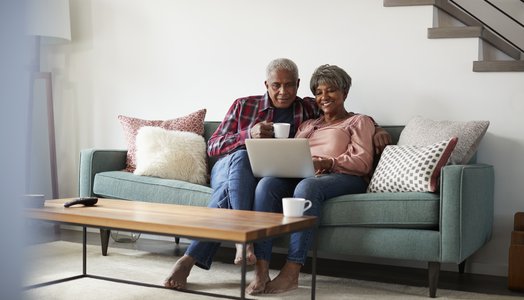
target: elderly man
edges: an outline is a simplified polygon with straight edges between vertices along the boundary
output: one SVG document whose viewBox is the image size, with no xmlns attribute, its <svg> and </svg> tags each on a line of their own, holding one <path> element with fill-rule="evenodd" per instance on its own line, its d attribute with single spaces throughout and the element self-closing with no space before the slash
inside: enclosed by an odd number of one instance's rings
<svg viewBox="0 0 524 300">
<path fill-rule="evenodd" d="M 209 156 L 219 157 L 211 172 L 211 186 L 213 190 L 209 207 L 248 210 L 252 209 L 257 179 L 253 176 L 245 147 L 245 139 L 252 138 L 273 138 L 273 124 L 278 122 L 291 124 L 289 136 L 293 137 L 300 124 L 306 120 L 320 117 L 320 112 L 314 98 L 297 98 L 297 93 L 300 81 L 296 64 L 291 60 L 284 58 L 272 60 L 267 67 L 265 84 L 267 91 L 264 95 L 247 97 L 235 100 L 222 122 L 208 142 L 208 152 Z M 171 273 L 164 283 L 167 288 L 184 289 L 192 267 L 196 265 L 205 269 L 210 269 L 213 257 L 221 244 L 214 242 L 193 241 L 184 255 L 175 264 Z M 381 152 L 386 145 L 391 143 L 391 138 L 385 130 L 378 128 L 374 137 L 374 142 L 377 152 Z M 254 264 L 256 260 L 251 244 L 247 249 L 246 259 L 248 264 Z M 235 263 L 240 263 L 242 259 L 238 245 Z"/>
</svg>

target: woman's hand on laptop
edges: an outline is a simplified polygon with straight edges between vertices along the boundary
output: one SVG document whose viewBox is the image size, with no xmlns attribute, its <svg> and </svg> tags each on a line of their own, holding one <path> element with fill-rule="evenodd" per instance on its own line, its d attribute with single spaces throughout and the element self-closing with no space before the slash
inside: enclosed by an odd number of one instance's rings
<svg viewBox="0 0 524 300">
<path fill-rule="evenodd" d="M 333 160 L 334 159 L 317 156 L 312 156 L 315 172 L 316 175 L 322 174 L 330 172 L 333 166 Z"/>
<path fill-rule="evenodd" d="M 259 123 L 258 123 L 254 126 L 251 128 L 250 132 L 251 138 L 272 138 L 274 137 L 273 124 L 272 122 L 264 121 Z"/>
</svg>

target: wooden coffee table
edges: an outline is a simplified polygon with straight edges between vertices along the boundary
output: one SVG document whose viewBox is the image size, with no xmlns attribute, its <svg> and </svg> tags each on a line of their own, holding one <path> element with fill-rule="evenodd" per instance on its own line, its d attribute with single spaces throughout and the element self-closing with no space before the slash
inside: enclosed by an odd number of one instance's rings
<svg viewBox="0 0 524 300">
<path fill-rule="evenodd" d="M 29 289 L 86 277 L 157 288 L 166 288 L 162 286 L 95 275 L 87 274 L 87 240 L 86 227 L 103 229 L 118 230 L 182 237 L 193 239 L 219 241 L 228 241 L 245 245 L 256 241 L 288 234 L 306 229 L 315 228 L 316 224 L 316 217 L 307 216 L 295 218 L 286 218 L 281 214 L 190 206 L 107 199 L 100 198 L 94 207 L 75 206 L 64 209 L 63 204 L 73 198 L 68 199 L 46 200 L 44 208 L 26 208 L 25 213 L 27 218 L 83 226 L 83 273 L 79 275 L 25 287 Z M 311 299 L 315 299 L 316 281 L 316 266 L 317 246 L 315 240 L 312 253 L 312 270 Z M 241 269 L 240 297 L 229 297 L 235 299 L 245 299 L 246 275 L 246 263 L 244 259 Z M 206 295 L 218 295 L 197 291 L 182 290 L 182 291 Z M 245 258 L 245 246 L 242 254 Z M 220 298 L 225 298 L 221 293 Z"/>
</svg>

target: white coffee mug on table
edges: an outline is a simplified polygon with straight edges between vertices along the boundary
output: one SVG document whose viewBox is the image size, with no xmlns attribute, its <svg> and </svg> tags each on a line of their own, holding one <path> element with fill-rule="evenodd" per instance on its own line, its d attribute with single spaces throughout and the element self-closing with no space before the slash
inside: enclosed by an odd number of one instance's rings
<svg viewBox="0 0 524 300">
<path fill-rule="evenodd" d="M 288 138 L 289 136 L 290 128 L 290 124 L 288 123 L 275 123 L 273 124 L 274 134 L 275 138 Z"/>
<path fill-rule="evenodd" d="M 283 208 L 283 212 L 284 216 L 289 217 L 302 217 L 304 212 L 311 208 L 312 204 L 312 202 L 303 198 L 296 198 L 289 197 L 285 198 L 282 198 Z"/>
</svg>

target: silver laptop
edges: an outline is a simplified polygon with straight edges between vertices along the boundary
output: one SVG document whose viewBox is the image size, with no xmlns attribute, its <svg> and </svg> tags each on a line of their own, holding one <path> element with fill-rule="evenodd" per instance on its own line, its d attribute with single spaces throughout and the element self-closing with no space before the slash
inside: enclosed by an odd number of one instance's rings
<svg viewBox="0 0 524 300">
<path fill-rule="evenodd" d="M 308 140 L 304 138 L 293 138 L 285 139 L 265 138 L 263 139 L 245 139 L 246 146 L 252 170 L 255 177 L 265 177 L 304 178 L 314 176 L 315 173 Z"/>
</svg>

